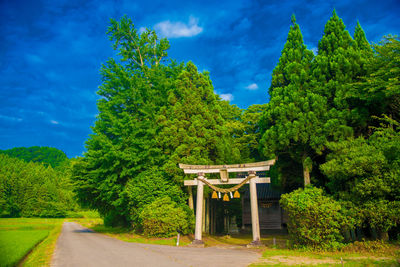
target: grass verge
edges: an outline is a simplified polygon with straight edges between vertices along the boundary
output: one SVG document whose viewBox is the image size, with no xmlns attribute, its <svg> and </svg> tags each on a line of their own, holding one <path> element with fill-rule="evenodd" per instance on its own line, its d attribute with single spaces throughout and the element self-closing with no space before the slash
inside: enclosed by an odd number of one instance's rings
<svg viewBox="0 0 400 267">
<path fill-rule="evenodd" d="M 48 236 L 49 230 L 25 230 L 16 230 L 8 231 L 0 230 L 0 266 L 14 266 L 19 263 L 22 258 L 28 253 L 40 242 Z"/>
<path fill-rule="evenodd" d="M 6 219 L 0 219 L 0 266 L 14 266 L 19 263 L 23 266 L 49 266 L 58 235 L 61 230 L 63 219 L 24 218 L 8 218 Z"/>
</svg>

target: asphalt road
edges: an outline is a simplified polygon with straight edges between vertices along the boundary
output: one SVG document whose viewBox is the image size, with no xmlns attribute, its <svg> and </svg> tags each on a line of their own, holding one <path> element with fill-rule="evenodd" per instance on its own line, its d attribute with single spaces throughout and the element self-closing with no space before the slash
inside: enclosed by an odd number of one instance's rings
<svg viewBox="0 0 400 267">
<path fill-rule="evenodd" d="M 75 223 L 65 221 L 62 232 L 58 240 L 55 252 L 53 257 L 52 266 L 72 266 L 76 267 L 83 266 L 87 267 L 92 266 L 100 267 L 105 266 L 136 266 L 145 267 L 149 266 L 172 267 L 178 266 L 221 267 L 225 266 L 229 267 L 244 266 L 256 261 L 260 256 L 260 254 L 246 249 L 218 248 L 212 247 L 206 248 L 178 247 L 125 242 L 94 232 Z"/>
</svg>

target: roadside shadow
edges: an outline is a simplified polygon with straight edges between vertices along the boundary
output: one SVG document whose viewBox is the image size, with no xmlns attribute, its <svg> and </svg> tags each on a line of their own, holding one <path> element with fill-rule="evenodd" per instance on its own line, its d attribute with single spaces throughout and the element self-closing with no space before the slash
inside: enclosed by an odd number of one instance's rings
<svg viewBox="0 0 400 267">
<path fill-rule="evenodd" d="M 94 233 L 96 232 L 90 229 L 78 229 L 80 230 L 75 230 L 72 232 L 79 233 Z"/>
</svg>

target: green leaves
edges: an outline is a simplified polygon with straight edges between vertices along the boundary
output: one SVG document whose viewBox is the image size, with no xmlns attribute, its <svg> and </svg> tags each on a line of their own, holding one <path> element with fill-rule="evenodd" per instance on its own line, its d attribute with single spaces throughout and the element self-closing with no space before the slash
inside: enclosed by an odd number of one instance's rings
<svg viewBox="0 0 400 267">
<path fill-rule="evenodd" d="M 175 202 L 171 201 L 171 199 L 167 197 L 158 198 L 151 203 L 145 206 L 140 214 L 140 217 L 143 222 L 143 226 L 144 234 L 150 236 L 163 237 L 167 237 L 175 235 L 179 232 L 180 233 L 187 234 L 193 231 L 194 225 L 194 218 L 192 212 L 186 208 L 177 206 Z"/>
<path fill-rule="evenodd" d="M 4 154 L 13 157 L 21 159 L 27 162 L 38 162 L 42 163 L 47 166 L 51 166 L 54 168 L 61 166 L 62 167 L 68 159 L 65 153 L 58 149 L 49 147 L 43 147 L 35 146 L 33 147 L 18 147 L 6 150 L 0 150 L 0 154 Z"/>
<path fill-rule="evenodd" d="M 5 155 L 0 155 L 0 217 L 65 217 L 67 211 L 73 210 L 77 208 L 72 191 L 72 186 L 67 168 L 62 171 L 56 171 L 51 166 L 47 167 L 42 164 L 33 162 L 27 163 L 19 159 L 9 157 Z"/>
<path fill-rule="evenodd" d="M 120 61 L 111 58 L 101 69 L 103 83 L 100 87 L 98 93 L 102 98 L 98 101 L 99 114 L 91 135 L 87 143 L 87 151 L 84 157 L 75 162 L 73 176 L 77 186 L 77 192 L 81 202 L 99 210 L 111 225 L 132 224 L 139 228 L 143 222 L 138 218 L 144 207 L 159 198 L 168 197 L 178 205 L 183 205 L 185 198 L 181 188 L 184 176 L 177 163 L 184 162 L 198 164 L 228 163 L 241 157 L 232 152 L 232 139 L 225 127 L 226 122 L 220 101 L 214 91 L 208 73 L 199 73 L 194 63 L 178 64 L 173 61 L 167 66 L 164 61 L 169 45 L 167 39 L 158 39 L 154 31 L 149 30 L 139 33 L 130 19 L 124 17 L 119 21 L 112 20 L 108 33 L 120 55 Z"/>
<path fill-rule="evenodd" d="M 274 70 L 269 92 L 271 97 L 270 101 L 266 106 L 260 122 L 262 133 L 262 137 L 260 141 L 261 147 L 265 156 L 270 157 L 274 155 L 279 157 L 284 153 L 289 153 L 292 158 L 296 161 L 302 163 L 304 158 L 309 158 L 308 155 L 316 152 L 320 153 L 326 140 L 325 133 L 324 123 L 326 115 L 326 100 L 322 97 L 313 93 L 308 90 L 310 75 L 311 61 L 313 57 L 313 53 L 306 49 L 299 27 L 292 18 L 293 25 L 290 28 L 287 40 L 284 47 L 278 64 Z M 309 175 L 309 163 L 305 169 L 305 176 Z"/>
<path fill-rule="evenodd" d="M 342 228 L 352 228 L 353 224 L 351 218 L 346 215 L 340 203 L 330 197 L 325 195 L 321 189 L 310 187 L 296 190 L 289 194 L 283 194 L 280 203 L 287 213 L 289 217 L 288 224 L 288 231 L 296 247 L 310 247 L 316 250 L 334 250 L 340 248 L 344 239 L 341 233 Z"/>
<path fill-rule="evenodd" d="M 115 50 L 119 50 L 119 54 L 122 58 L 122 62 L 127 62 L 128 66 L 133 70 L 137 68 L 141 69 L 145 67 L 156 66 L 160 64 L 167 56 L 167 51 L 170 47 L 167 39 L 158 39 L 155 31 L 147 29 L 140 33 L 135 29 L 134 25 L 130 19 L 125 16 L 119 21 L 112 19 L 110 21 L 110 25 L 107 32 L 111 41 L 114 41 L 113 47 Z"/>
</svg>

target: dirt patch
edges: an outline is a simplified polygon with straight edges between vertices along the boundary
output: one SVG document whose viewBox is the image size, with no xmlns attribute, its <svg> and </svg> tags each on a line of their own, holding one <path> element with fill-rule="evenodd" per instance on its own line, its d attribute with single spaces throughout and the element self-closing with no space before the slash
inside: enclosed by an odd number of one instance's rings
<svg viewBox="0 0 400 267">
<path fill-rule="evenodd" d="M 340 260 L 330 259 L 329 258 L 323 259 L 318 259 L 306 257 L 290 256 L 272 256 L 267 258 L 259 260 L 259 263 L 268 264 L 276 264 L 297 265 L 309 265 L 328 264 L 341 264 Z"/>
<path fill-rule="evenodd" d="M 326 258 L 320 259 L 307 257 L 295 256 L 289 256 L 278 255 L 274 256 L 270 256 L 266 258 L 260 259 L 256 264 L 263 264 L 274 265 L 278 264 L 289 265 L 304 265 L 304 266 L 324 264 L 341 264 L 341 260 L 330 258 Z M 343 257 L 344 264 L 348 261 L 367 260 L 383 261 L 388 260 L 393 260 L 392 258 L 388 257 L 364 256 L 359 256 L 357 257 Z"/>
</svg>

